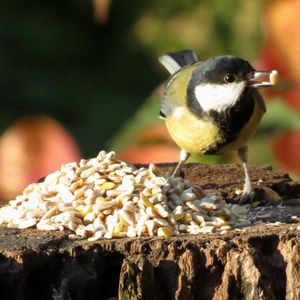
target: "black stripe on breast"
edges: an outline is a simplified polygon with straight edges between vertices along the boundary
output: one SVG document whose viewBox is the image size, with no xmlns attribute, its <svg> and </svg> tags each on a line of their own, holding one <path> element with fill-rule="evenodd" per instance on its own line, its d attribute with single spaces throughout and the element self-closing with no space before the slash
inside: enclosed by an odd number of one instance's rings
<svg viewBox="0 0 300 300">
<path fill-rule="evenodd" d="M 238 101 L 232 106 L 228 108 L 221 112 L 214 111 L 212 110 L 208 112 L 208 115 L 211 120 L 217 124 L 223 134 L 224 142 L 211 149 L 207 154 L 211 154 L 215 153 L 224 145 L 234 141 L 238 138 L 239 133 L 249 121 L 253 113 L 255 106 L 255 92 L 257 91 L 252 88 L 246 88 Z"/>
</svg>

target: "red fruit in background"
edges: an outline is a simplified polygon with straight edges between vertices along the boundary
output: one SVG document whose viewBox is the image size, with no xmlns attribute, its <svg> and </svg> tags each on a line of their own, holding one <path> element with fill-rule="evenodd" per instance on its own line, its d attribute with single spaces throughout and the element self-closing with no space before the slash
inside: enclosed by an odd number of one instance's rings
<svg viewBox="0 0 300 300">
<path fill-rule="evenodd" d="M 148 163 L 171 162 L 178 161 L 179 157 L 179 149 L 172 140 L 164 124 L 160 123 L 161 124 L 153 124 L 143 129 L 136 135 L 135 140 L 135 144 L 124 149 L 118 155 L 120 159 L 130 162 L 135 163 Z"/>
<path fill-rule="evenodd" d="M 145 143 L 147 144 L 154 143 L 158 141 L 160 142 L 173 144 L 174 147 L 176 145 L 175 144 L 172 139 L 166 128 L 165 124 L 162 122 L 158 123 L 160 124 L 153 124 L 143 129 L 137 134 L 136 138 L 137 142 L 141 144 Z"/>
<path fill-rule="evenodd" d="M 286 102 L 299 112 L 300 112 L 300 59 L 299 55 L 300 51 L 300 36 L 299 32 L 300 24 L 300 19 L 299 15 L 300 7 L 300 0 L 267 0 L 264 13 L 264 28 L 267 42 L 263 48 L 260 58 L 260 68 L 265 69 L 275 69 L 279 70 L 281 86 L 279 85 L 277 92 L 267 91 L 266 93 L 271 96 L 278 95 L 284 98 Z"/>
<path fill-rule="evenodd" d="M 300 131 L 291 131 L 282 134 L 274 139 L 272 143 L 272 147 L 279 164 L 282 168 L 297 173 L 295 174 L 300 175 Z"/>
<path fill-rule="evenodd" d="M 287 70 L 285 69 L 284 62 L 283 62 L 279 59 L 278 54 L 270 41 L 267 41 L 264 45 L 260 53 L 259 60 L 258 65 L 257 63 L 256 69 L 263 70 L 267 70 L 271 71 L 271 70 L 275 69 L 278 71 L 279 75 L 279 79 L 280 83 L 288 76 Z M 262 90 L 263 94 L 267 96 L 267 97 L 273 97 L 282 93 L 283 92 L 279 90 L 277 84 L 276 86 L 271 88 L 265 89 Z M 266 99 L 269 100 L 268 98 Z"/>
<path fill-rule="evenodd" d="M 299 63 L 300 43 L 300 37 L 299 33 L 300 23 L 299 13 L 300 9 L 300 0 L 273 0 L 271 1 L 267 1 L 264 17 L 265 17 L 266 30 L 266 34 L 273 47 L 275 48 L 279 58 L 283 62 L 291 77 L 300 83 L 300 67 Z"/>
<path fill-rule="evenodd" d="M 49 117 L 43 116 L 35 116 L 22 119 L 18 121 L 8 128 L 2 135 L 0 139 L 0 194 L 1 200 L 8 200 L 13 198 L 21 192 L 29 184 L 36 181 L 41 178 L 58 169 L 64 163 L 79 160 L 80 156 L 78 148 L 73 138 L 61 124 Z"/>
<path fill-rule="evenodd" d="M 170 162 L 174 162 L 178 161 L 179 157 L 179 148 L 175 147 L 171 145 L 164 144 L 160 144 L 156 145 L 138 146 L 128 148 L 122 151 L 118 157 L 122 160 L 133 163 L 157 163 Z"/>
</svg>

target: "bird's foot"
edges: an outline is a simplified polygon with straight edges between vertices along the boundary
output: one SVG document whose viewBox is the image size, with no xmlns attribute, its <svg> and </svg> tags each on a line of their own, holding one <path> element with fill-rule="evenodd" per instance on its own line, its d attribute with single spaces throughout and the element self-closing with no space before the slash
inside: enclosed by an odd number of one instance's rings
<svg viewBox="0 0 300 300">
<path fill-rule="evenodd" d="M 189 153 L 182 149 L 180 152 L 180 159 L 173 173 L 172 174 L 172 178 L 174 178 L 179 174 L 177 174 L 180 170 L 180 168 L 185 161 L 190 157 L 190 153 Z"/>
<path fill-rule="evenodd" d="M 173 178 L 177 177 L 180 170 L 181 163 L 178 163 L 178 164 L 173 172 L 171 176 Z"/>
<path fill-rule="evenodd" d="M 242 195 L 239 201 L 239 204 L 242 205 L 252 203 L 253 200 L 255 196 L 255 194 L 254 190 L 251 189 L 249 192 L 249 190 L 245 191 L 243 191 Z"/>
</svg>

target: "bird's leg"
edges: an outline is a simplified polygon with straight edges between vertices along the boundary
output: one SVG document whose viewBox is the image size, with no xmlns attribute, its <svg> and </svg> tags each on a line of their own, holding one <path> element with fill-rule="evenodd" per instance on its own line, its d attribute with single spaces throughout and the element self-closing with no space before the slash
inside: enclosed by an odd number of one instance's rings
<svg viewBox="0 0 300 300">
<path fill-rule="evenodd" d="M 190 157 L 190 153 L 186 152 L 185 150 L 181 150 L 180 153 L 180 159 L 172 175 L 173 179 L 175 177 L 179 170 L 182 164 Z"/>
<path fill-rule="evenodd" d="M 243 191 L 242 196 L 240 200 L 240 204 L 243 204 L 248 203 L 252 201 L 254 197 L 254 191 L 253 191 L 250 178 L 247 165 L 248 157 L 248 147 L 246 146 L 242 148 L 241 147 L 238 151 L 239 157 L 241 159 L 244 171 L 245 177 Z"/>
</svg>

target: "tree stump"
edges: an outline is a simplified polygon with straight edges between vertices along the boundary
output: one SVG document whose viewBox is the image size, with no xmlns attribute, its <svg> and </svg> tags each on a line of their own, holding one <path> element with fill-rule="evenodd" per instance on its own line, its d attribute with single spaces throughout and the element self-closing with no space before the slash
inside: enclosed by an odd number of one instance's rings
<svg viewBox="0 0 300 300">
<path fill-rule="evenodd" d="M 58 232 L 48 232 L 34 229 L 18 230 L 0 226 L 0 277 L 1 299 L 146 299 L 300 299 L 300 184 L 293 182 L 287 174 L 273 172 L 269 166 L 250 167 L 250 172 L 258 197 L 266 206 L 251 207 L 252 226 L 232 230 L 224 234 L 216 233 L 204 235 L 183 235 L 167 238 L 149 237 L 102 240 L 95 242 L 89 242 L 85 240 L 68 240 L 68 231 Z M 181 171 L 181 175 L 191 182 L 199 184 L 208 192 L 218 192 L 228 201 L 233 202 L 237 201 L 236 188 L 241 189 L 243 184 L 243 172 L 241 167 L 232 164 L 211 166 L 194 164 L 186 164 Z M 266 186 L 279 193 L 283 200 L 272 202 L 265 191 Z M 166 171 L 173 169 L 175 164 L 161 164 L 161 168 Z"/>
</svg>

